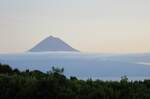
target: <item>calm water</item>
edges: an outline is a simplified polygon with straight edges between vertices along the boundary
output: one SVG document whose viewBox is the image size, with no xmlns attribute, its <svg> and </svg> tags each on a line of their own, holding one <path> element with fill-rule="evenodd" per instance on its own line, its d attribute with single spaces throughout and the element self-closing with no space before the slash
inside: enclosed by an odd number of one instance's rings
<svg viewBox="0 0 150 99">
<path fill-rule="evenodd" d="M 112 80 L 120 80 L 120 76 L 126 75 L 128 76 L 130 80 L 138 80 L 149 79 L 150 75 L 150 54 L 108 54 L 88 53 L 77 53 L 57 52 L 43 52 L 41 53 L 29 53 L 9 54 L 0 54 L 0 62 L 3 63 L 11 65 L 13 68 L 17 68 L 21 70 L 30 69 L 30 70 L 34 70 L 36 69 L 45 72 L 50 70 L 52 66 L 63 68 L 65 69 L 65 75 L 69 77 L 70 76 L 77 76 L 78 78 L 85 79 L 91 78 L 93 79 Z"/>
</svg>

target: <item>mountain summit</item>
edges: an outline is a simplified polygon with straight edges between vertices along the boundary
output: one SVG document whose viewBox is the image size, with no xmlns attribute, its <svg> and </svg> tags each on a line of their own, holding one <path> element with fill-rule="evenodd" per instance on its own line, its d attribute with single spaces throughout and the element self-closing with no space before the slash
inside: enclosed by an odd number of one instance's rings
<svg viewBox="0 0 150 99">
<path fill-rule="evenodd" d="M 36 45 L 36 46 L 29 50 L 29 52 L 37 52 L 52 51 L 70 51 L 77 52 L 79 51 L 73 48 L 69 45 L 60 39 L 56 37 L 50 36 L 48 37 L 40 42 L 40 43 Z"/>
</svg>

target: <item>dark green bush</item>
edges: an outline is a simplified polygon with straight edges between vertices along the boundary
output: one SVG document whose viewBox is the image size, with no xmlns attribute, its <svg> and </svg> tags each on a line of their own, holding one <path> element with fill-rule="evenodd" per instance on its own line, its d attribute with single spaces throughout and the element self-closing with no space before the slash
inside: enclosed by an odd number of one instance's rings
<svg viewBox="0 0 150 99">
<path fill-rule="evenodd" d="M 121 81 L 108 81 L 94 80 L 94 81 L 90 79 L 88 80 L 80 80 L 75 77 L 66 78 L 63 74 L 64 69 L 61 69 L 53 67 L 52 70 L 46 73 L 37 70 L 31 71 L 27 70 L 22 72 L 17 69 L 13 69 L 9 66 L 0 64 L 0 99 L 150 99 L 150 80 L 138 81 L 128 81 L 127 77 L 123 76 Z"/>
</svg>

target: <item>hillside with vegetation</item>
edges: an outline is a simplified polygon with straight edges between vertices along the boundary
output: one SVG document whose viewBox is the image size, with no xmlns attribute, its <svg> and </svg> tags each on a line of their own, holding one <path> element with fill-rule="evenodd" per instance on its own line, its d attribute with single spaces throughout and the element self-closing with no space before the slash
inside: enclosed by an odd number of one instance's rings
<svg viewBox="0 0 150 99">
<path fill-rule="evenodd" d="M 17 69 L 12 69 L 9 65 L 1 64 L 0 65 L 0 99 L 150 99 L 150 80 L 138 81 L 128 81 L 127 77 L 126 76 L 122 77 L 121 81 L 111 81 L 91 80 L 93 79 L 85 80 L 80 80 L 75 77 L 72 77 L 68 78 L 63 74 L 64 70 L 63 68 L 57 68 L 53 67 L 52 70 L 51 70 L 46 73 L 36 70 L 31 71 L 29 70 L 21 71 Z"/>
</svg>

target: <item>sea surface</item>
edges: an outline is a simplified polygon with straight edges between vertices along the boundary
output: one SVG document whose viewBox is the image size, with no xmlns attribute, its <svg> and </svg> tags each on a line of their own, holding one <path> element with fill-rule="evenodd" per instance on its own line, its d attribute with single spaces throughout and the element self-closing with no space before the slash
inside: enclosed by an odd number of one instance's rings
<svg viewBox="0 0 150 99">
<path fill-rule="evenodd" d="M 67 77 L 74 76 L 78 77 L 80 79 L 90 79 L 111 80 L 120 80 L 121 76 L 125 76 L 124 75 L 128 76 L 129 80 L 139 80 L 150 79 L 150 54 L 148 53 L 122 54 L 111 54 L 93 53 L 89 53 L 69 52 L 31 52 L 24 52 L 26 53 L 6 54 L 0 54 L 0 63 L 4 64 L 8 64 L 12 66 L 12 68 L 17 68 L 21 70 L 22 71 L 27 69 L 32 70 L 39 70 L 45 72 L 51 70 L 52 66 L 56 67 L 63 68 L 65 69 L 64 73 Z"/>
</svg>

